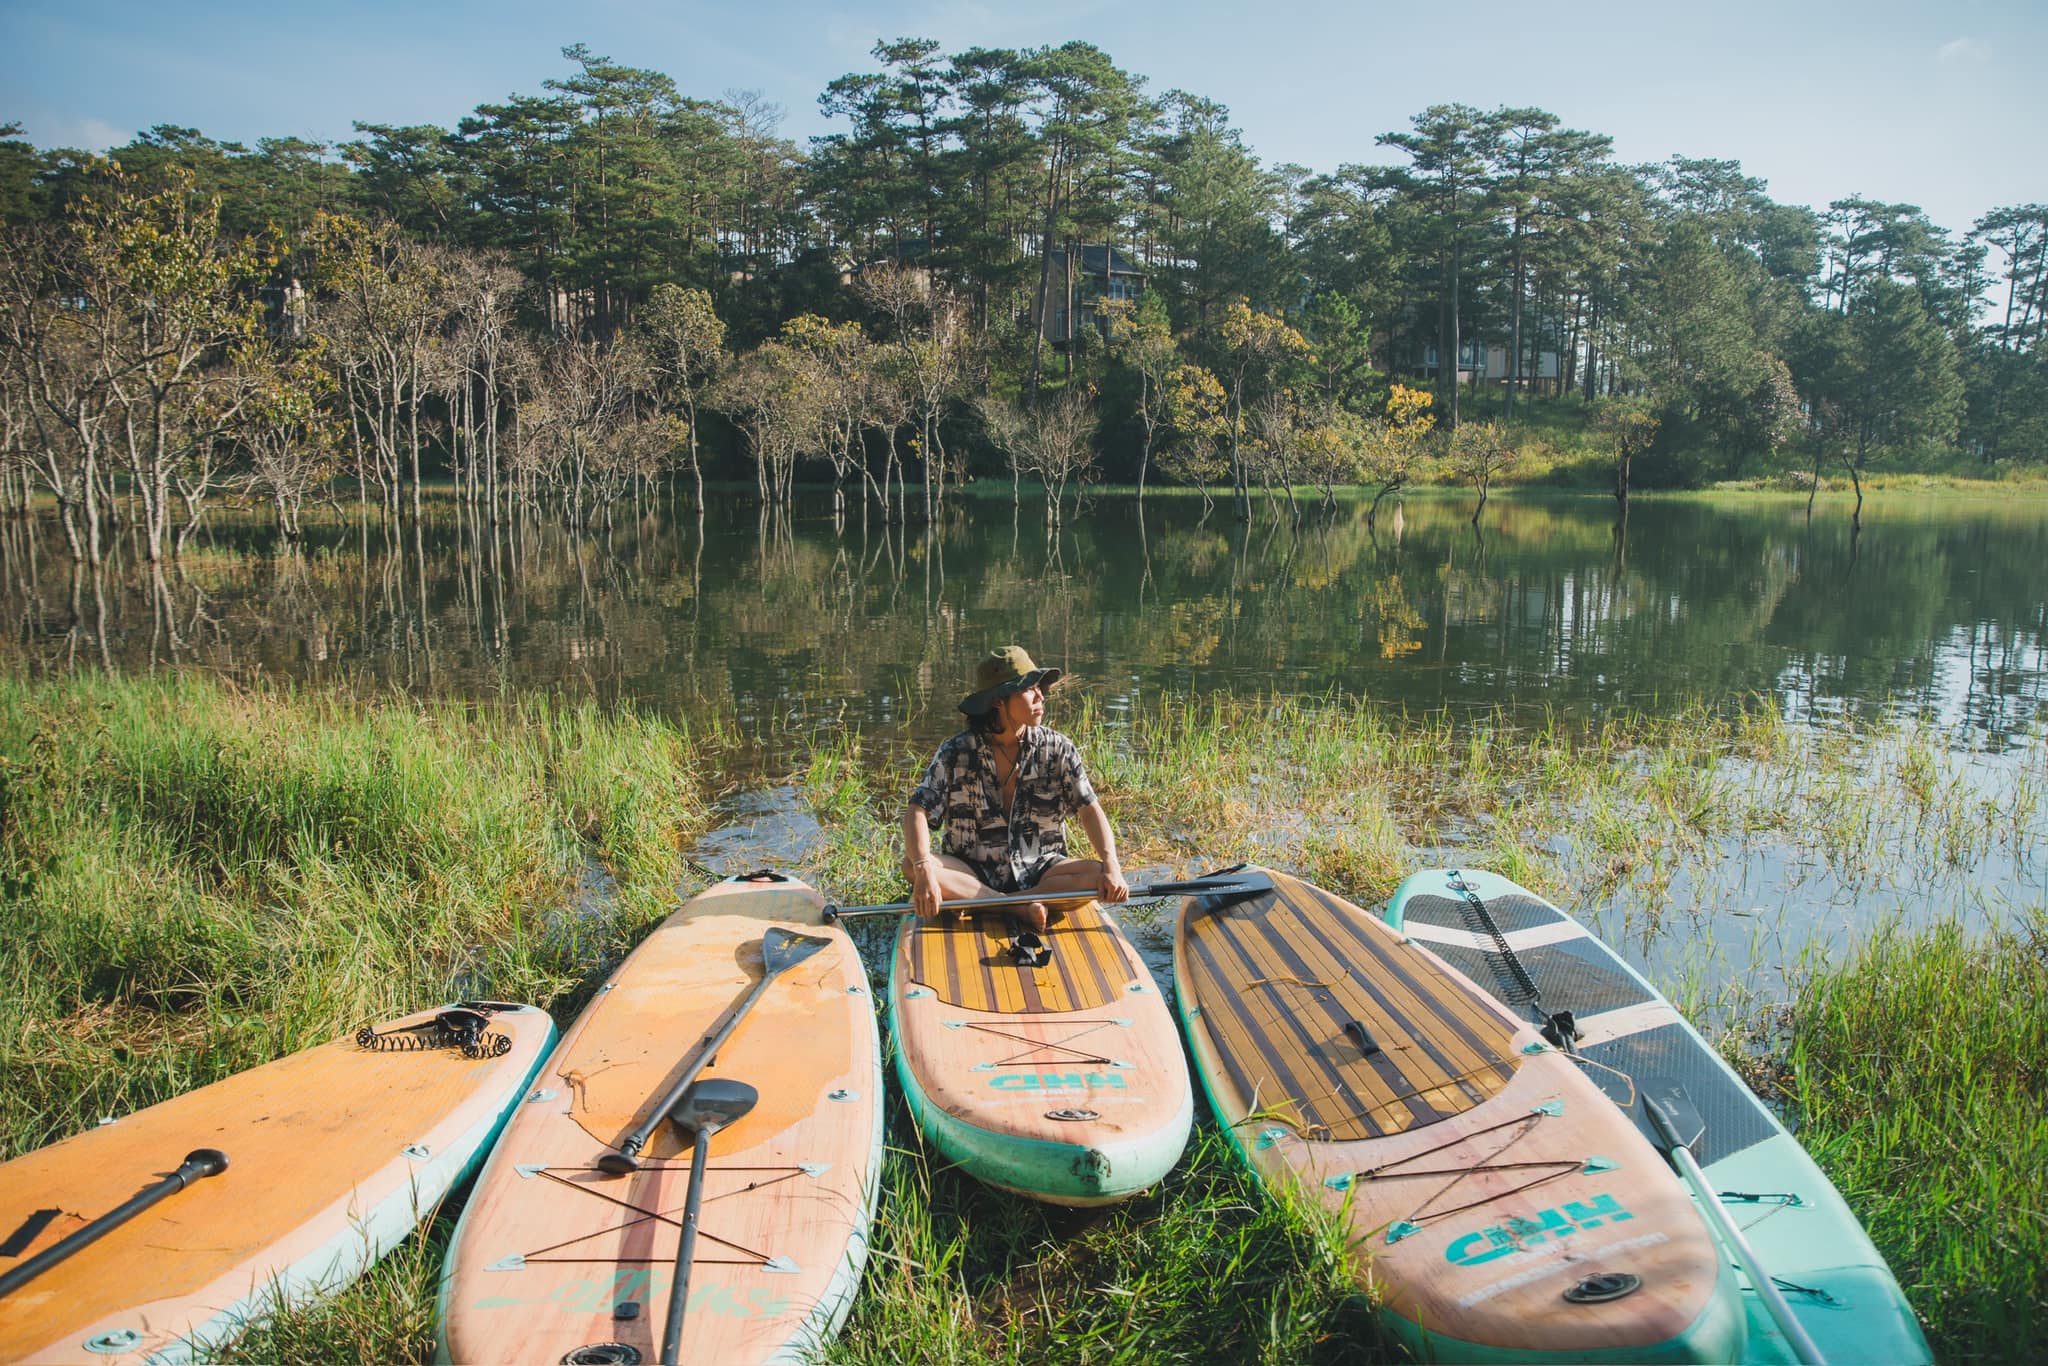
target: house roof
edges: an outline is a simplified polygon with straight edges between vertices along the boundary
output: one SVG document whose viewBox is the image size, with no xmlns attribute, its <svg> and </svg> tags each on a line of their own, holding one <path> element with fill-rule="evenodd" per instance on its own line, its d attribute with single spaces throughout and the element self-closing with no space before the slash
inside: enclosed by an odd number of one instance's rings
<svg viewBox="0 0 2048 1366">
<path fill-rule="evenodd" d="M 1104 245 L 1082 244 L 1080 251 L 1079 271 L 1092 275 L 1116 274 L 1136 276 L 1145 274 L 1143 267 L 1122 252 Z M 1064 269 L 1066 254 L 1064 249 L 1055 248 L 1052 254 L 1054 263 Z"/>
</svg>

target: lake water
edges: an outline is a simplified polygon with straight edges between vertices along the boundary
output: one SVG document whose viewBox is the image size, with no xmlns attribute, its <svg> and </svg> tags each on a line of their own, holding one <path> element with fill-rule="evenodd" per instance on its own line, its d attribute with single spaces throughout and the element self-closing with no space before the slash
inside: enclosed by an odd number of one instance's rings
<svg viewBox="0 0 2048 1366">
<path fill-rule="evenodd" d="M 47 525 L 0 527 L 0 599 L 12 668 L 195 663 L 235 675 L 396 686 L 419 694 L 496 697 L 546 690 L 685 717 L 714 712 L 739 719 L 756 773 L 703 853 L 718 865 L 798 852 L 809 820 L 776 776 L 819 733 L 852 727 L 928 746 L 955 730 L 967 663 L 993 644 L 1020 641 L 1115 713 L 1169 694 L 1361 694 L 1412 713 L 1493 711 L 1573 721 L 1767 698 L 1794 724 L 1828 729 L 1844 719 L 1911 716 L 1934 728 L 1992 800 L 2018 765 L 2039 765 L 2048 676 L 2048 502 L 1882 495 L 1853 530 L 1844 504 L 1755 497 L 1636 501 L 1623 532 L 1609 498 L 1496 498 L 1475 529 L 1469 498 L 1425 497 L 1384 508 L 1375 526 L 1359 500 L 1293 522 L 1264 505 L 1249 526 L 1188 496 L 1099 498 L 1050 537 L 1038 502 L 1015 507 L 1006 490 L 959 500 L 939 526 L 904 528 L 834 516 L 822 500 L 770 519 L 737 502 L 699 519 L 661 506 L 588 531 L 545 520 L 491 529 L 443 507 L 416 530 L 338 519 L 313 527 L 303 552 L 281 552 L 267 518 L 218 513 L 183 561 L 154 577 L 125 548 L 102 576 L 76 571 Z M 1724 938 L 1817 906 L 1855 931 L 1896 910 L 1928 916 L 1953 906 L 1958 875 L 2007 904 L 2039 902 L 2041 870 L 2034 854 L 1912 886 L 1879 888 L 1754 847 L 1730 851 L 1709 887 L 1691 870 L 1670 893 L 1708 906 Z M 1581 906 L 1617 938 L 1636 933 L 1627 904 Z"/>
<path fill-rule="evenodd" d="M 1808 522 L 1797 499 L 1637 500 L 1622 539 L 1608 498 L 1494 500 L 1475 529 L 1468 499 L 1416 499 L 1368 524 L 1363 502 L 1307 517 L 1299 530 L 1265 512 L 1248 527 L 1184 497 L 1102 498 L 1049 540 L 1038 504 L 967 498 L 935 529 L 835 523 L 823 503 L 763 524 L 747 506 L 697 519 L 652 514 L 580 535 L 551 522 L 481 531 L 446 511 L 415 533 L 347 523 L 314 528 L 304 554 L 280 554 L 266 522 L 219 515 L 160 584 L 126 560 L 100 579 L 76 574 L 47 526 L 33 542 L 18 524 L 0 539 L 0 600 L 12 655 L 30 667 L 188 661 L 234 673 L 384 682 L 420 693 L 489 696 L 546 689 L 682 715 L 723 705 L 771 755 L 813 725 L 889 726 L 934 741 L 952 730 L 967 661 L 992 644 L 1019 640 L 1114 709 L 1160 693 L 1345 691 L 1414 710 L 1506 708 L 1574 720 L 1768 695 L 1797 723 L 1911 712 L 1975 749 L 2028 742 L 2048 707 L 2048 504 L 1889 496 L 1868 506 L 1860 536 L 1836 503 Z"/>
</svg>

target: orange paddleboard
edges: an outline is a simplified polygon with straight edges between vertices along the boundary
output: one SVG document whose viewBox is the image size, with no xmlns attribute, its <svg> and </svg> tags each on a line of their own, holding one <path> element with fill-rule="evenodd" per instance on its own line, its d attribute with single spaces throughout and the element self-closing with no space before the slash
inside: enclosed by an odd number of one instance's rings
<svg viewBox="0 0 2048 1366">
<path fill-rule="evenodd" d="M 599 1166 L 652 1112 L 764 976 L 763 934 L 776 926 L 824 941 L 822 949 L 776 975 L 700 1075 L 748 1083 L 760 1093 L 755 1109 L 711 1141 L 680 1360 L 743 1363 L 808 1359 L 842 1324 L 858 1285 L 878 1190 L 883 1115 L 878 1029 L 864 968 L 846 932 L 822 921 L 823 898 L 799 881 L 760 874 L 715 884 L 668 919 L 619 966 L 542 1069 L 534 1096 L 509 1122 L 458 1224 L 441 1285 L 442 1356 L 456 1362 L 658 1361 L 690 1172 L 691 1139 L 664 1122 L 654 1128 L 635 1171 L 614 1177 Z"/>
<path fill-rule="evenodd" d="M 313 1047 L 64 1140 L 0 1166 L 0 1275 L 14 1270 L 162 1178 L 196 1148 L 226 1153 L 226 1170 L 189 1183 L 0 1300 L 0 1362 L 164 1362 L 199 1360 L 285 1300 L 294 1302 L 341 1288 L 408 1235 L 469 1172 L 520 1099 L 555 1034 L 551 1018 L 532 1007 L 487 1005 L 481 1008 L 483 1035 L 467 1056 L 432 1023 L 449 1007 L 375 1025 L 370 1048 L 350 1037 Z"/>
</svg>

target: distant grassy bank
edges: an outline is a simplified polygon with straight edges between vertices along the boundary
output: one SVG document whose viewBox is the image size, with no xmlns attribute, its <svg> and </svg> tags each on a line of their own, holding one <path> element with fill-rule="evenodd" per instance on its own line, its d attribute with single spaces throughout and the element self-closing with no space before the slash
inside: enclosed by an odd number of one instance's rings
<svg viewBox="0 0 2048 1366">
<path fill-rule="evenodd" d="M 491 709 L 234 688 L 205 678 L 0 683 L 0 1152 L 10 1155 L 386 1014 L 470 992 L 535 1001 L 570 1019 L 601 971 L 697 884 L 686 858 L 719 780 L 728 731 L 538 701 Z M 2038 782 L 1993 811 L 1959 784 L 1936 740 L 1913 730 L 1812 740 L 1763 711 L 1617 720 L 1592 731 L 1394 715 L 1357 700 L 1200 702 L 1113 715 L 1077 695 L 1053 719 L 1084 744 L 1133 866 L 1205 867 L 1247 858 L 1279 863 L 1371 905 L 1442 846 L 1570 902 L 1605 885 L 1649 897 L 1686 859 L 1720 841 L 1761 838 L 1880 871 L 1893 860 L 1970 864 L 1990 850 L 2035 849 Z M 1758 1066 L 1893 1262 L 1945 1360 L 2020 1360 L 2031 1354 L 2048 1262 L 2048 1139 L 2042 1125 L 2048 932 L 2022 927 L 1990 938 L 1928 930 L 1804 965 L 1796 994 L 1756 1006 Z M 1349 1297 L 1329 1231 L 1266 1200 L 1209 1135 L 1161 1188 L 1107 1215 L 1066 1216 L 978 1188 L 928 1158 L 899 1111 L 892 1120 L 883 1212 L 864 1293 L 832 1359 L 1026 1362 L 1371 1360 L 1380 1349 Z M 432 1352 L 432 1292 L 449 1223 L 445 1215 L 346 1294 L 255 1333 L 237 1351 L 252 1361 L 418 1360 Z M 825 838 L 799 872 L 843 900 L 892 898 L 898 787 L 913 758 L 902 741 L 849 735 L 813 753 L 795 781 Z M 1570 888 L 1553 851 L 1566 835 L 1579 844 Z M 878 965 L 882 926 L 860 930 Z"/>
</svg>

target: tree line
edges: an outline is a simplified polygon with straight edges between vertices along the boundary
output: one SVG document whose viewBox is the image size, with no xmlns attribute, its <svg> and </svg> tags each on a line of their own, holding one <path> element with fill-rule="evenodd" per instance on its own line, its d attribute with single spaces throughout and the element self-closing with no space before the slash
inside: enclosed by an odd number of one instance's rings
<svg viewBox="0 0 2048 1366">
<path fill-rule="evenodd" d="M 1260 162 L 1213 99 L 1148 86 L 1091 44 L 946 53 L 929 39 L 877 43 L 871 70 L 834 79 L 818 99 L 839 130 L 797 147 L 761 95 L 687 96 L 667 76 L 568 47 L 565 75 L 444 127 L 360 123 L 342 144 L 265 137 L 253 148 L 162 125 L 104 156 L 32 146 L 0 126 L 0 501 L 54 497 L 75 554 L 97 560 L 102 527 L 131 503 L 152 557 L 173 554 L 223 488 L 269 499 L 289 535 L 305 502 L 347 478 L 400 514 L 438 477 L 493 513 L 549 499 L 586 519 L 675 475 L 701 504 L 704 470 L 750 473 L 764 502 L 786 501 L 806 468 L 888 517 L 926 514 L 977 473 L 1043 482 L 1050 518 L 1089 479 L 1227 484 L 1241 515 L 1255 486 L 1400 489 L 1428 459 L 1446 461 L 1485 496 L 1533 403 L 1569 398 L 1611 450 L 1616 489 L 1736 477 L 1789 454 L 1860 477 L 1876 459 L 1925 449 L 1958 452 L 1991 466 L 2048 452 L 2048 206 L 2002 208 L 1953 234 L 1912 206 L 1846 197 L 1822 210 L 1777 203 L 1732 160 L 1617 163 L 1610 139 L 1533 108 L 1434 106 L 1376 138 L 1374 158 L 1326 172 Z"/>
</svg>

